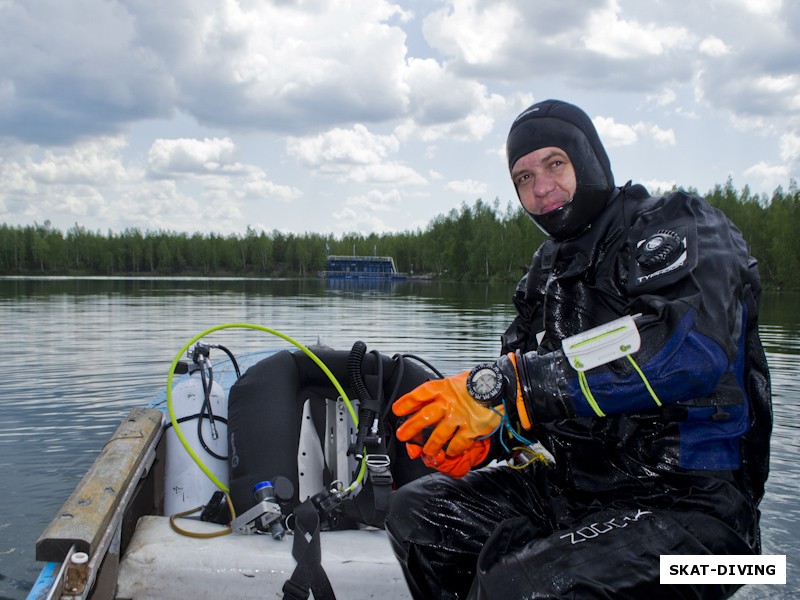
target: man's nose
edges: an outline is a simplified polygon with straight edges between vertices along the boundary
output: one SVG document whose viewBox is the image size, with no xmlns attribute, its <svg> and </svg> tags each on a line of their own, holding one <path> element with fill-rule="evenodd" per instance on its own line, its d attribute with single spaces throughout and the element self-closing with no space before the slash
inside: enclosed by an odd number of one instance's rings
<svg viewBox="0 0 800 600">
<path fill-rule="evenodd" d="M 547 175 L 540 175 L 535 178 L 534 193 L 537 197 L 541 197 L 545 196 L 554 190 L 556 186 L 555 178 Z"/>
</svg>

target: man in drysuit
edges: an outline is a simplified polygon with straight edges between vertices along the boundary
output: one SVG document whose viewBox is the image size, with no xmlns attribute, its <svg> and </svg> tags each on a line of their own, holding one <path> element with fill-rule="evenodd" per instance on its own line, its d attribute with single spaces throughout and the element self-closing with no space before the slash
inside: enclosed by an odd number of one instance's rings
<svg viewBox="0 0 800 600">
<path fill-rule="evenodd" d="M 508 166 L 522 206 L 549 238 L 534 254 L 530 271 L 519 283 L 514 298 L 518 315 L 502 337 L 502 358 L 455 376 L 425 383 L 393 404 L 394 413 L 406 418 L 395 434 L 412 456 L 439 470 L 397 490 L 385 525 L 414 598 L 720 598 L 730 596 L 738 585 L 659 585 L 659 556 L 681 554 L 747 555 L 760 553 L 759 506 L 767 476 L 772 417 L 768 368 L 758 334 L 759 276 L 739 230 L 700 197 L 677 191 L 654 199 L 640 185 L 615 186 L 608 158 L 589 116 L 571 104 L 549 100 L 532 105 L 513 122 L 507 141 Z M 492 458 L 510 458 L 508 465 L 476 469 Z"/>
</svg>

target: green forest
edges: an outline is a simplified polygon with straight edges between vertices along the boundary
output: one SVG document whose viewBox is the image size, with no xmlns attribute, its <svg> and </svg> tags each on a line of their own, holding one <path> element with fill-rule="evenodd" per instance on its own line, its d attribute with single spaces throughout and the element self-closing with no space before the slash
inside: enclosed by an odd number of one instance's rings
<svg viewBox="0 0 800 600">
<path fill-rule="evenodd" d="M 399 271 L 414 276 L 477 282 L 515 282 L 524 272 L 532 254 L 545 238 L 516 203 L 501 207 L 498 200 L 491 204 L 479 200 L 434 218 L 424 229 L 399 233 L 327 235 L 312 233 L 257 232 L 251 228 L 240 234 L 223 235 L 130 229 L 119 232 L 90 231 L 78 224 L 64 232 L 50 226 L 50 222 L 25 226 L 0 225 L 0 275 L 209 276 L 314 277 L 325 268 L 327 255 L 368 255 L 393 256 Z M 742 231 L 753 255 L 758 260 L 765 289 L 800 289 L 800 238 L 796 229 L 800 224 L 800 191 L 793 180 L 786 192 L 780 187 L 770 196 L 752 194 L 747 186 L 737 191 L 729 180 L 724 186 L 718 185 L 704 196 L 714 206 L 722 210 Z"/>
</svg>

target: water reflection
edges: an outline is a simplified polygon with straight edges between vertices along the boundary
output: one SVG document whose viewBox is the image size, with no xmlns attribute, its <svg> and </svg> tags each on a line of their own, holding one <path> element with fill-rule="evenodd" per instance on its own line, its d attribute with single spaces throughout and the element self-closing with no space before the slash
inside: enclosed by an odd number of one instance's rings
<svg viewBox="0 0 800 600">
<path fill-rule="evenodd" d="M 405 281 L 382 286 L 329 286 L 324 280 L 184 279 L 49 279 L 0 279 L 0 328 L 2 332 L 4 375 L 0 382 L 0 476 L 6 509 L 0 518 L 0 597 L 24 598 L 26 586 L 34 581 L 41 565 L 34 561 L 35 540 L 86 470 L 124 413 L 162 394 L 169 366 L 178 350 L 197 333 L 222 323 L 253 323 L 277 329 L 305 344 L 321 343 L 344 350 L 358 339 L 387 354 L 407 351 L 421 356 L 449 375 L 498 354 L 499 336 L 514 315 L 510 300 L 514 287 Z M 763 504 L 765 553 L 787 554 L 794 583 L 800 570 L 800 499 L 797 465 L 799 416 L 794 408 L 800 389 L 796 374 L 800 369 L 800 295 L 766 295 L 763 303 L 762 336 L 772 371 L 775 418 L 772 451 L 772 472 Z M 227 329 L 209 338 L 239 353 L 286 346 L 284 341 L 261 332 Z M 790 590 L 762 586 L 744 589 L 736 598 L 785 597 Z"/>
</svg>

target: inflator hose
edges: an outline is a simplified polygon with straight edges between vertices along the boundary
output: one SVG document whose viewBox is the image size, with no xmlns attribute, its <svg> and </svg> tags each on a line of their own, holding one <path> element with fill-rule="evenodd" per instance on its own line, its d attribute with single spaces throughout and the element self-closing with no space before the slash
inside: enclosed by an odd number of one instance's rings
<svg viewBox="0 0 800 600">
<path fill-rule="evenodd" d="M 362 375 L 362 364 L 366 351 L 367 347 L 365 343 L 357 340 L 354 344 L 348 357 L 347 368 L 347 372 L 349 383 L 356 393 L 359 401 L 359 425 L 355 447 L 356 450 L 363 448 L 368 435 L 369 429 L 376 417 L 377 413 L 371 405 L 373 404 L 371 397 L 364 383 Z"/>
<path fill-rule="evenodd" d="M 369 401 L 369 394 L 363 381 L 362 374 L 362 365 L 363 359 L 366 353 L 367 347 L 365 343 L 361 341 L 356 341 L 353 346 L 348 357 L 347 372 L 349 382 L 356 392 L 358 399 L 362 402 Z"/>
</svg>

